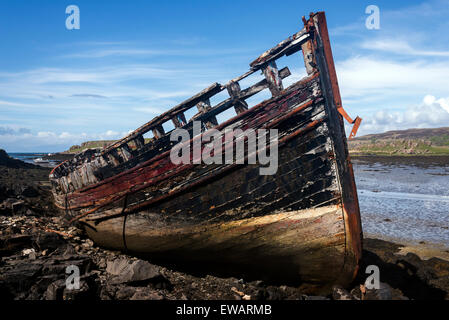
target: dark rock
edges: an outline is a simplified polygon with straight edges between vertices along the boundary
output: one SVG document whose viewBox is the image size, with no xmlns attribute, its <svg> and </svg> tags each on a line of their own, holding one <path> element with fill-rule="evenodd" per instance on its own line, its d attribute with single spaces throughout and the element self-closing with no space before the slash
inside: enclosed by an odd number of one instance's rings
<svg viewBox="0 0 449 320">
<path fill-rule="evenodd" d="M 116 299 L 119 300 L 127 300 L 129 299 L 136 293 L 137 289 L 136 287 L 126 286 L 124 287 L 122 287 L 116 291 L 115 296 Z"/>
<path fill-rule="evenodd" d="M 335 300 L 354 300 L 354 297 L 347 291 L 343 288 L 339 286 L 334 286 L 332 290 L 332 298 Z"/>
<path fill-rule="evenodd" d="M 74 288 L 74 289 L 68 287 L 65 278 L 52 282 L 48 287 L 43 297 L 47 300 L 91 300 L 96 299 L 97 293 L 97 286 L 95 281 L 96 275 L 94 274 L 86 274 L 81 276 L 79 280 L 79 289 Z"/>
<path fill-rule="evenodd" d="M 87 281 L 83 280 L 80 280 L 79 285 L 80 285 L 79 289 L 71 289 L 65 288 L 63 291 L 63 300 L 90 300 L 96 297 L 94 295 L 94 290 L 88 285 Z"/>
<path fill-rule="evenodd" d="M 24 249 L 24 248 L 31 247 L 32 243 L 31 236 L 25 235 L 15 235 L 11 236 L 0 236 L 0 256 L 4 256 L 12 253 L 16 251 Z"/>
<path fill-rule="evenodd" d="M 47 275 L 43 276 L 40 276 L 36 282 L 30 289 L 26 298 L 28 300 L 40 300 L 45 298 L 45 295 L 48 288 L 51 284 L 57 280 L 58 280 L 58 275 Z"/>
<path fill-rule="evenodd" d="M 11 204 L 12 213 L 15 214 L 20 214 L 25 212 L 26 210 L 25 203 L 26 202 L 22 200 L 18 200 Z"/>
<path fill-rule="evenodd" d="M 112 283 L 118 284 L 121 283 L 130 283 L 145 282 L 162 277 L 157 267 L 147 262 L 142 260 L 138 260 L 130 263 L 124 259 L 117 259 L 112 262 L 108 262 L 107 267 L 107 272 L 117 276 L 112 279 Z"/>
<path fill-rule="evenodd" d="M 304 296 L 304 300 L 330 300 L 330 299 L 324 296 Z"/>
<path fill-rule="evenodd" d="M 39 191 L 35 188 L 32 186 L 25 186 L 22 191 L 21 194 L 22 196 L 27 197 L 35 197 L 39 196 Z"/>
<path fill-rule="evenodd" d="M 381 282 L 379 284 L 379 289 L 366 289 L 366 293 L 363 296 L 363 300 L 392 300 L 393 296 L 392 293 L 392 289 L 388 284 Z"/>
<path fill-rule="evenodd" d="M 0 204 L 0 215 L 4 215 L 8 216 L 12 214 L 12 210 L 10 204 L 8 202 L 4 201 Z M 1 189 L 0 192 L 1 194 Z"/>
<path fill-rule="evenodd" d="M 117 292 L 119 288 L 116 286 L 111 285 L 107 284 L 105 284 L 101 286 L 101 287 L 99 296 L 101 300 L 111 300 L 115 298 L 116 292 Z"/>
<path fill-rule="evenodd" d="M 121 274 L 127 269 L 129 264 L 130 264 L 128 259 L 120 258 L 122 259 L 116 259 L 112 261 L 108 261 L 107 264 L 106 271 L 111 274 L 116 276 Z"/>
<path fill-rule="evenodd" d="M 65 287 L 66 289 L 66 284 L 64 279 L 60 279 L 50 284 L 47 289 L 44 295 L 44 299 L 47 300 L 63 300 L 63 294 Z"/>
<path fill-rule="evenodd" d="M 259 287 L 264 287 L 265 285 L 264 281 L 260 280 L 256 280 L 258 281 L 254 281 L 254 286 Z"/>
<path fill-rule="evenodd" d="M 419 300 L 426 299 L 432 299 L 439 300 L 449 298 L 449 280 L 443 276 L 445 268 L 449 273 L 449 262 L 441 264 L 440 267 L 443 273 L 437 274 L 435 269 L 435 265 L 429 260 L 422 260 L 416 254 L 408 253 L 404 256 L 399 254 L 401 245 L 377 239 L 373 239 L 365 238 L 364 243 L 363 259 L 358 278 L 358 283 L 364 283 L 367 275 L 363 271 L 369 265 L 375 265 L 379 267 L 381 281 L 387 284 L 393 288 L 392 295 L 392 299 L 402 299 L 406 297 Z"/>
<path fill-rule="evenodd" d="M 361 300 L 362 298 L 362 294 L 360 288 L 360 286 L 357 286 L 351 290 L 350 293 L 352 297 L 356 300 Z"/>
<path fill-rule="evenodd" d="M 284 294 L 282 291 L 275 287 L 271 286 L 270 286 L 266 288 L 266 294 L 267 300 L 280 300 L 283 298 Z"/>
<path fill-rule="evenodd" d="M 24 215 L 29 216 L 34 216 L 39 215 L 31 209 L 30 208 L 26 208 L 25 213 L 24 211 Z"/>
<path fill-rule="evenodd" d="M 39 233 L 36 239 L 35 238 L 35 243 L 38 249 L 42 251 L 46 249 L 51 251 L 55 250 L 61 246 L 62 244 L 66 244 L 67 242 L 63 237 L 55 233 L 49 232 L 42 232 L 44 233 Z"/>
<path fill-rule="evenodd" d="M 93 267 L 93 262 L 89 257 L 85 256 L 78 255 L 78 256 L 69 257 L 55 256 L 50 257 L 43 263 L 42 268 L 42 274 L 46 275 L 51 274 L 65 275 L 66 269 L 70 266 L 74 265 L 78 267 L 80 271 L 80 276 L 90 272 L 92 265 Z"/>
<path fill-rule="evenodd" d="M 26 163 L 20 160 L 11 158 L 3 149 L 0 149 L 0 165 L 3 166 L 10 168 L 33 168 L 37 167 L 35 165 Z"/>
<path fill-rule="evenodd" d="M 148 287 L 144 287 L 142 288 L 137 288 L 136 292 L 130 297 L 130 300 L 163 300 L 164 296 L 158 292 Z"/>
<path fill-rule="evenodd" d="M 27 293 L 30 288 L 34 285 L 39 274 L 42 268 L 39 264 L 31 263 L 20 263 L 8 268 L 8 266 L 2 268 L 0 275 L 0 291 L 5 293 L 7 292 L 10 296 L 15 297 L 24 292 Z"/>
</svg>

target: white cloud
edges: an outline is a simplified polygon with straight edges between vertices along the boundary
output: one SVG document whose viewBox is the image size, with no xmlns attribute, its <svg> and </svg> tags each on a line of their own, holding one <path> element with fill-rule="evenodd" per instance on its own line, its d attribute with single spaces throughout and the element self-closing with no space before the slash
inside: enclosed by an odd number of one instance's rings
<svg viewBox="0 0 449 320">
<path fill-rule="evenodd" d="M 29 107 L 30 105 L 22 103 L 18 103 L 9 101 L 0 100 L 0 105 L 5 106 L 22 107 Z"/>
<path fill-rule="evenodd" d="M 19 72 L 0 72 L 0 79 L 25 81 L 27 83 L 37 84 L 52 83 L 74 83 L 78 82 L 97 83 L 109 83 L 117 81 L 124 81 L 132 79 L 139 79 L 143 78 L 150 79 L 170 79 L 175 77 L 180 73 L 192 71 L 192 70 L 185 70 L 172 67 L 165 67 L 149 64 L 124 64 L 107 67 L 87 68 L 79 68 L 75 69 L 65 68 L 40 68 Z"/>
<path fill-rule="evenodd" d="M 193 45 L 195 40 L 179 40 L 178 44 L 175 39 L 173 44 L 178 45 L 172 49 L 162 48 L 164 49 L 151 49 L 139 47 L 129 47 L 101 48 L 64 55 L 63 58 L 77 58 L 92 59 L 110 57 L 128 57 L 139 56 L 143 57 L 164 56 L 179 56 L 183 57 L 191 56 L 195 57 L 199 56 L 203 57 L 214 56 L 232 55 L 244 53 L 253 52 L 253 49 L 243 48 L 221 48 L 217 49 L 197 48 L 180 48 L 179 45 L 184 46 L 189 46 Z"/>
<path fill-rule="evenodd" d="M 407 108 L 403 111 L 390 111 L 383 109 L 378 111 L 372 115 L 364 118 L 358 135 L 402 129 L 415 128 L 422 128 L 441 127 L 449 125 L 449 98 L 437 98 L 431 95 L 427 95 L 423 98 L 422 103 Z"/>
<path fill-rule="evenodd" d="M 161 109 L 157 108 L 149 107 L 137 107 L 132 109 L 135 110 L 133 111 L 140 112 L 150 114 L 157 115 L 161 113 Z"/>
<path fill-rule="evenodd" d="M 119 132 L 112 130 L 108 130 L 104 132 L 87 134 L 85 133 L 77 133 L 63 132 L 59 133 L 51 131 L 41 131 L 33 134 L 28 130 L 17 130 L 15 131 L 5 131 L 4 134 L 0 134 L 0 149 L 5 149 L 9 152 L 19 151 L 24 152 L 46 151 L 51 152 L 58 152 L 66 150 L 72 145 L 81 144 L 82 142 L 94 140 L 116 140 L 122 138 L 130 132 Z"/>
<path fill-rule="evenodd" d="M 396 54 L 405 55 L 420 56 L 443 57 L 449 57 L 449 51 L 442 51 L 430 50 L 416 49 L 411 46 L 407 41 L 399 39 L 378 39 L 376 40 L 371 40 L 362 42 L 361 47 L 365 49 L 372 50 L 382 51 Z"/>
<path fill-rule="evenodd" d="M 426 92 L 447 92 L 449 80 L 449 61 L 443 62 L 434 62 L 423 60 L 407 61 L 397 61 L 375 57 L 364 57 L 358 56 L 337 63 L 336 67 L 342 95 L 349 98 L 378 94 L 383 95 L 396 95 L 422 92 L 422 96 Z"/>
</svg>

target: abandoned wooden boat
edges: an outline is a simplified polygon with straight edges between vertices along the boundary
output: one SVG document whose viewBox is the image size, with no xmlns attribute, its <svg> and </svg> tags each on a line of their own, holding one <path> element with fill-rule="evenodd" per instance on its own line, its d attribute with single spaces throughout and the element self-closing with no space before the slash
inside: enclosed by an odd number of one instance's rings
<svg viewBox="0 0 449 320">
<path fill-rule="evenodd" d="M 348 284 L 355 276 L 361 256 L 362 233 L 356 188 L 348 152 L 343 117 L 355 125 L 350 136 L 355 134 L 361 119 L 353 120 L 343 111 L 324 13 L 320 12 L 303 19 L 304 28 L 264 53 L 250 64 L 250 70 L 225 85 L 216 83 L 142 126 L 122 139 L 102 149 L 87 149 L 55 168 L 50 175 L 56 205 L 74 220 L 82 223 L 91 239 L 102 246 L 150 256 L 219 264 L 240 268 L 252 267 L 267 275 L 272 274 L 313 284 Z M 273 175 L 260 175 L 261 164 L 213 163 L 172 163 L 169 153 L 178 142 L 170 140 L 170 132 L 164 132 L 164 126 L 168 121 L 190 133 L 189 145 L 199 140 L 203 151 L 206 143 L 200 138 L 212 130 L 239 129 L 278 129 L 278 170 Z M 291 74 L 288 68 L 277 69 L 276 60 L 300 52 L 307 76 L 285 88 L 282 81 Z M 264 76 L 262 80 L 242 90 L 238 82 L 252 74 L 261 71 Z M 272 97 L 250 108 L 245 100 L 266 89 Z M 225 90 L 229 93 L 229 98 L 212 106 L 209 98 Z M 236 115 L 220 124 L 216 116 L 227 110 L 235 110 Z M 201 133 L 194 136 L 194 120 L 202 122 Z M 190 108 L 199 111 L 187 122 L 185 114 Z M 220 147 L 225 150 L 224 140 L 220 139 Z M 270 148 L 270 138 L 265 147 Z"/>
</svg>

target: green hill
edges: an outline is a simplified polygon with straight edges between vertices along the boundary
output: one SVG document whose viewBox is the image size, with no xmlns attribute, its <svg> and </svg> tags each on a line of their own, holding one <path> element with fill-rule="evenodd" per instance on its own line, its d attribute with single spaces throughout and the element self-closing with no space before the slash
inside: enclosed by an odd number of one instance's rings
<svg viewBox="0 0 449 320">
<path fill-rule="evenodd" d="M 449 127 L 444 127 L 440 128 L 414 129 L 391 131 L 378 134 L 371 134 L 359 137 L 349 141 L 348 145 L 350 153 L 354 155 L 372 154 L 381 155 L 449 155 Z"/>
<path fill-rule="evenodd" d="M 95 148 L 103 148 L 109 145 L 115 141 L 116 140 L 100 140 L 96 141 L 90 141 L 84 142 L 80 145 L 74 145 L 72 146 L 67 150 L 62 153 L 75 154 L 82 151 L 86 149 Z"/>
</svg>

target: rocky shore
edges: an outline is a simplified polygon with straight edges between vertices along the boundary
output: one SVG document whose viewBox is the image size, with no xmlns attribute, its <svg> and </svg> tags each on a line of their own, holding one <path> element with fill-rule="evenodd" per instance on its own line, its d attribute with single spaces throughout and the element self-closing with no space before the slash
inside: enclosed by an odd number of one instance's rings
<svg viewBox="0 0 449 320">
<path fill-rule="evenodd" d="M 87 238 L 82 230 L 68 224 L 52 205 L 48 175 L 50 169 L 29 165 L 23 165 L 5 158 L 0 168 L 0 299 L 5 300 L 157 300 L 168 299 L 185 300 L 208 299 L 257 300 L 366 300 L 449 299 L 449 261 L 437 258 L 424 260 L 414 253 L 401 254 L 401 245 L 376 239 L 364 239 L 363 259 L 359 274 L 350 288 L 335 287 L 325 296 L 314 295 L 305 289 L 291 284 L 268 283 L 261 281 L 246 281 L 237 275 L 230 277 L 223 277 L 211 270 L 205 273 L 197 273 L 184 270 L 175 266 L 159 265 L 123 253 L 100 248 Z M 364 285 L 366 277 L 365 270 L 368 265 L 377 265 L 380 271 L 380 289 L 367 289 Z M 79 289 L 73 291 L 67 287 L 66 280 L 70 275 L 70 266 L 77 266 L 80 273 Z"/>
</svg>

